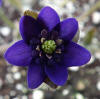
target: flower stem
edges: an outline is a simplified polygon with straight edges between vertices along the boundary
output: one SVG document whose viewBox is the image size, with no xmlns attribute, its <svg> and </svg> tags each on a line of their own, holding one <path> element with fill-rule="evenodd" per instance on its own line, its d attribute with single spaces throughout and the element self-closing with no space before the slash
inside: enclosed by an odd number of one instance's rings
<svg viewBox="0 0 100 99">
<path fill-rule="evenodd" d="M 86 19 L 86 16 L 87 18 L 90 14 L 91 16 L 91 12 L 92 13 L 99 8 L 100 8 L 100 1 L 98 0 L 90 9 L 77 19 L 79 20 L 77 21 L 82 21 Z"/>
<path fill-rule="evenodd" d="M 3 22 L 9 26 L 9 27 L 14 28 L 14 26 L 13 22 L 8 19 L 4 12 L 2 8 L 0 8 L 0 17 L 2 21 L 3 19 Z"/>
</svg>

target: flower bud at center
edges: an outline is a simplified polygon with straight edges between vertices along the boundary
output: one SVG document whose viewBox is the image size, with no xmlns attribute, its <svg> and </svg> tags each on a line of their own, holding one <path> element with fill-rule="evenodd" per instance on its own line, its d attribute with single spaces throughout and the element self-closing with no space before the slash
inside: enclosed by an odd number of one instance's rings
<svg viewBox="0 0 100 99">
<path fill-rule="evenodd" d="M 54 40 L 46 40 L 42 45 L 42 49 L 44 52 L 48 54 L 52 54 L 55 50 L 56 48 L 56 44 Z"/>
</svg>

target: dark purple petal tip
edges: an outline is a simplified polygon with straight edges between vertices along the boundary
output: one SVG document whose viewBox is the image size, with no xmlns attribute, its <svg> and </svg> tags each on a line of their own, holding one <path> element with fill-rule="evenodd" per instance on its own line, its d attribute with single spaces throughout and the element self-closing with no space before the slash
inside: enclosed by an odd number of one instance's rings
<svg viewBox="0 0 100 99">
<path fill-rule="evenodd" d="M 51 31 L 60 21 L 59 17 L 55 10 L 50 7 L 46 6 L 48 7 L 44 7 L 40 12 L 38 16 L 38 19 L 41 24 L 44 25 L 45 28 L 49 30 L 47 31 Z"/>
<path fill-rule="evenodd" d="M 21 17 L 19 25 L 19 29 L 22 37 L 25 42 L 27 43 L 33 38 L 37 38 L 40 33 L 40 27 L 38 23 L 33 17 L 29 16 L 25 16 Z"/>
</svg>

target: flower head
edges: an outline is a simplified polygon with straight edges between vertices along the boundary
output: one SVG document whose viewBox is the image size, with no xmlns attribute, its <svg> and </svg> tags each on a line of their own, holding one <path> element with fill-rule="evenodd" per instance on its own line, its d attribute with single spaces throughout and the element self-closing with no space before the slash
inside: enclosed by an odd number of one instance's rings
<svg viewBox="0 0 100 99">
<path fill-rule="evenodd" d="M 78 23 L 76 19 L 74 18 L 68 18 L 61 22 L 60 21 L 59 17 L 55 11 L 51 8 L 49 7 L 45 7 L 40 11 L 39 15 L 33 13 L 29 11 L 28 12 L 26 11 L 23 17 L 21 17 L 19 26 L 20 32 L 21 35 L 23 40 L 21 40 L 17 42 L 8 49 L 5 54 L 5 59 L 10 63 L 14 65 L 23 66 L 28 66 L 28 74 L 27 79 L 29 88 L 33 88 L 32 89 L 36 88 L 45 81 L 46 78 L 48 78 L 56 85 L 64 85 L 67 80 L 68 76 L 68 72 L 67 68 L 71 66 L 80 66 L 87 63 L 90 59 L 91 55 L 90 55 L 89 51 L 77 44 L 72 41 L 73 37 L 74 37 L 78 30 Z"/>
</svg>

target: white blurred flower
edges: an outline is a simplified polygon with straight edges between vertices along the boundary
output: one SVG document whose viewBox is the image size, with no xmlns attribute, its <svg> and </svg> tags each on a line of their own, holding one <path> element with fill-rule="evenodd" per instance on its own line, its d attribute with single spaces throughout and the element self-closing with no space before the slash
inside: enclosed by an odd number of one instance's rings
<svg viewBox="0 0 100 99">
<path fill-rule="evenodd" d="M 15 72 L 13 76 L 15 80 L 17 80 L 21 79 L 21 73 L 20 72 L 16 72 L 16 74 Z"/>
<path fill-rule="evenodd" d="M 62 92 L 63 96 L 65 96 L 69 94 L 69 90 L 68 89 L 64 89 Z"/>
<path fill-rule="evenodd" d="M 16 89 L 19 90 L 23 90 L 23 86 L 24 87 L 22 84 L 18 83 L 16 86 Z"/>
<path fill-rule="evenodd" d="M 75 7 L 73 2 L 72 1 L 68 1 L 70 2 L 66 3 L 66 8 L 68 13 L 74 13 L 75 11 Z"/>
<path fill-rule="evenodd" d="M 100 92 L 100 81 L 98 81 L 96 85 L 97 88 Z"/>
<path fill-rule="evenodd" d="M 78 92 L 75 96 L 75 99 L 84 99 L 83 95 L 79 93 Z"/>
<path fill-rule="evenodd" d="M 2 35 L 6 37 L 7 36 L 10 34 L 11 30 L 9 27 L 2 27 L 1 29 L 0 27 L 0 31 Z"/>
<path fill-rule="evenodd" d="M 11 73 L 8 73 L 6 76 L 6 82 L 8 83 L 12 83 L 10 84 L 14 83 L 14 80 Z"/>
<path fill-rule="evenodd" d="M 100 22 L 100 12 L 96 11 L 92 14 L 92 20 L 94 24 L 99 24 Z"/>
<path fill-rule="evenodd" d="M 68 69 L 72 71 L 77 72 L 79 69 L 79 67 L 69 67 Z"/>
<path fill-rule="evenodd" d="M 44 98 L 44 94 L 43 91 L 39 90 L 35 90 L 33 93 L 33 99 L 43 99 Z"/>
</svg>

